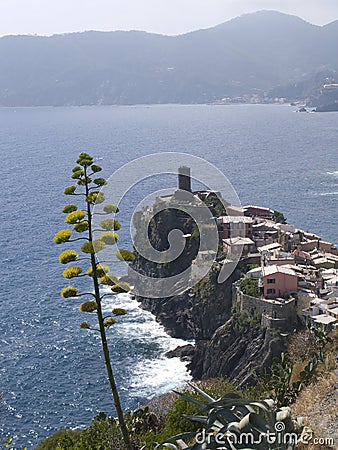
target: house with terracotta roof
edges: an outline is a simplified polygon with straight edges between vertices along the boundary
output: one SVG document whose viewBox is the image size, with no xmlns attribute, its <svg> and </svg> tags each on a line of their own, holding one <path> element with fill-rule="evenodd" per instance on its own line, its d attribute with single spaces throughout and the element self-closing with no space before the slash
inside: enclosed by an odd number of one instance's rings
<svg viewBox="0 0 338 450">
<path fill-rule="evenodd" d="M 280 297 L 284 298 L 289 297 L 296 293 L 298 289 L 298 276 L 295 271 L 289 268 L 283 266 L 271 265 L 262 268 L 263 282 L 263 294 L 265 298 L 276 298 Z"/>
</svg>

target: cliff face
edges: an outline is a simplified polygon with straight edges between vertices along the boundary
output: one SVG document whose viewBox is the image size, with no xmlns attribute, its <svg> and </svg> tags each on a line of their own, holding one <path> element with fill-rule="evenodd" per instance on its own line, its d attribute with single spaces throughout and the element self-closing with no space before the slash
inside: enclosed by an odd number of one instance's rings
<svg viewBox="0 0 338 450">
<path fill-rule="evenodd" d="M 150 298 L 138 297 L 142 307 L 152 312 L 170 335 L 179 338 L 195 340 L 195 347 L 189 368 L 193 377 L 200 379 L 214 377 L 226 377 L 239 383 L 254 383 L 254 372 L 260 372 L 270 366 L 273 357 L 279 356 L 283 348 L 283 344 L 280 338 L 267 329 L 261 329 L 256 318 L 232 312 L 232 284 L 239 279 L 242 268 L 241 263 L 228 279 L 220 285 L 217 281 L 221 266 L 219 262 L 215 262 L 208 275 L 192 288 L 180 295 L 163 298 Z M 186 233 L 191 233 L 194 237 L 194 224 L 180 214 L 178 218 L 174 210 L 167 210 L 154 217 L 150 224 L 148 235 L 151 243 L 156 249 L 162 251 L 167 248 L 168 244 L 167 240 L 168 232 L 174 228 L 180 228 Z M 143 258 L 138 254 L 133 264 L 133 268 L 149 277 L 168 277 L 185 269 L 195 257 L 198 246 L 198 236 L 191 238 L 185 256 L 181 257 L 172 264 L 156 264 Z"/>
<path fill-rule="evenodd" d="M 232 317 L 226 324 L 218 328 L 212 337 L 209 341 L 197 341 L 194 354 L 189 367 L 193 376 L 199 379 L 204 379 L 218 377 L 223 377 L 228 378 L 239 385 L 244 384 L 254 384 L 256 380 L 256 375 L 269 368 L 274 357 L 279 357 L 284 348 L 284 344 L 280 337 L 275 334 L 270 330 L 266 329 L 262 329 L 256 325 L 238 326 L 238 322 Z"/>
<path fill-rule="evenodd" d="M 171 336 L 185 339 L 206 340 L 211 339 L 216 329 L 222 325 L 230 318 L 232 301 L 231 296 L 232 283 L 239 277 L 236 271 L 231 278 L 220 284 L 216 283 L 219 271 L 219 265 L 215 264 L 207 276 L 193 288 L 181 295 L 165 298 L 138 298 L 144 308 L 152 312 Z"/>
</svg>

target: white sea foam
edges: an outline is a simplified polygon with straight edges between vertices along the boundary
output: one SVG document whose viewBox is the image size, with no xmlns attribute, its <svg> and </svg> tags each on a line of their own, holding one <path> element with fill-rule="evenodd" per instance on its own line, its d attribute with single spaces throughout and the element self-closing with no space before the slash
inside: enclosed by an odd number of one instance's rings
<svg viewBox="0 0 338 450">
<path fill-rule="evenodd" d="M 133 370 L 133 376 L 129 391 L 129 395 L 132 397 L 138 397 L 149 398 L 163 394 L 175 388 L 179 388 L 191 379 L 186 369 L 186 363 L 182 362 L 179 358 L 173 358 L 169 359 L 164 357 L 154 360 L 150 360 L 141 362 L 136 365 Z"/>
<path fill-rule="evenodd" d="M 338 195 L 338 191 L 335 191 L 331 192 L 325 192 L 319 193 L 316 195 L 323 196 L 331 196 L 331 195 L 333 196 Z"/>
<path fill-rule="evenodd" d="M 187 341 L 170 337 L 159 323 L 157 323 L 153 314 L 140 308 L 139 303 L 128 294 L 120 294 L 113 298 L 105 298 L 103 305 L 104 314 L 108 314 L 114 306 L 124 308 L 129 312 L 126 316 L 116 318 L 119 322 L 113 332 L 115 341 L 123 341 L 124 337 L 128 335 L 128 342 L 133 344 L 131 344 L 134 355 L 130 355 L 133 359 L 129 374 L 130 380 L 128 390 L 128 397 L 136 399 L 141 398 L 145 399 L 166 393 L 175 388 L 181 387 L 185 383 L 191 378 L 186 369 L 186 363 L 177 358 L 166 358 L 165 353 L 179 346 L 188 344 Z M 138 349 L 140 353 L 137 357 Z M 136 356 L 136 363 L 134 357 Z"/>
</svg>

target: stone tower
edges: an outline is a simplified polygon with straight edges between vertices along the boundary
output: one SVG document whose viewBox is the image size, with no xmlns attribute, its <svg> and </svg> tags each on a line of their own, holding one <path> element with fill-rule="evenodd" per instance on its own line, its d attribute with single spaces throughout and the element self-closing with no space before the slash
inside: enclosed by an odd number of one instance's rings
<svg viewBox="0 0 338 450">
<path fill-rule="evenodd" d="M 178 170 L 178 189 L 183 190 L 189 192 L 191 192 L 191 181 L 190 168 L 186 166 L 180 166 Z"/>
</svg>

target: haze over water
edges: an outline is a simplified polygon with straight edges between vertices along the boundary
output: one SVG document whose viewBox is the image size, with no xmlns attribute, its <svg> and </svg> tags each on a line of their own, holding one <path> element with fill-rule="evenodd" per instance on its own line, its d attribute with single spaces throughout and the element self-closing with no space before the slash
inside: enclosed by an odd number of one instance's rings
<svg viewBox="0 0 338 450">
<path fill-rule="evenodd" d="M 78 310 L 78 302 L 61 300 L 59 292 L 64 284 L 57 258 L 60 249 L 53 244 L 52 237 L 63 225 L 62 207 L 70 200 L 63 195 L 64 187 L 70 184 L 70 172 L 80 151 L 90 152 L 104 168 L 102 175 L 107 177 L 115 170 L 132 159 L 151 153 L 169 151 L 186 152 L 207 159 L 227 175 L 235 188 L 243 204 L 258 204 L 282 211 L 290 223 L 321 235 L 324 240 L 337 241 L 338 162 L 337 157 L 338 127 L 337 114 L 297 114 L 291 106 L 254 105 L 232 106 L 164 106 L 53 108 L 0 108 L 0 147 L 2 166 L 1 281 L 0 360 L 0 390 L 5 392 L 5 400 L 0 412 L 0 433 L 16 436 L 15 447 L 36 447 L 37 443 L 60 428 L 87 425 L 98 411 L 112 412 L 112 402 L 106 381 L 98 336 L 79 329 L 79 324 L 85 318 Z M 150 314 L 139 309 L 126 294 L 115 301 L 114 305 L 125 306 L 130 314 L 109 332 L 113 358 L 125 408 L 133 408 L 152 396 L 165 392 L 188 379 L 183 362 L 163 358 L 164 352 L 182 343 L 168 337 Z M 130 247 L 128 218 L 131 210 L 143 197 L 141 189 L 134 189 L 121 211 L 121 237 L 124 244 Z M 168 187 L 160 177 L 149 181 L 148 187 L 155 190 Z"/>
</svg>

